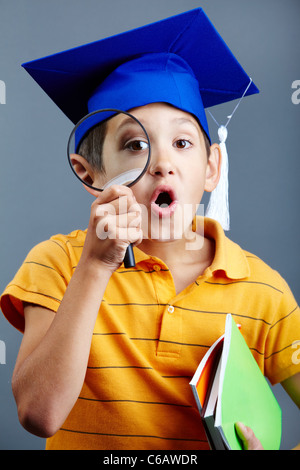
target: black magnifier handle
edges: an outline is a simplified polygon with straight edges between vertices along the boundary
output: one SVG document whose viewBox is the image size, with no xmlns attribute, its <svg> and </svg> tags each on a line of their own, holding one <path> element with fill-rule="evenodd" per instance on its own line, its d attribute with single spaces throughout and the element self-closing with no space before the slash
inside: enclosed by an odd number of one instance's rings
<svg viewBox="0 0 300 470">
<path fill-rule="evenodd" d="M 130 268 L 135 267 L 135 259 L 133 251 L 133 247 L 131 243 L 127 248 L 124 259 L 124 267 L 126 268 Z"/>
</svg>

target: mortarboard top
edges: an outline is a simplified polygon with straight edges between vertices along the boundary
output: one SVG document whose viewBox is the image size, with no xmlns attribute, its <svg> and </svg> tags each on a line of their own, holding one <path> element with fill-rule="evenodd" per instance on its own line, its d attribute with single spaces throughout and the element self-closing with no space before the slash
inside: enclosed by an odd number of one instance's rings
<svg viewBox="0 0 300 470">
<path fill-rule="evenodd" d="M 199 119 L 205 131 L 209 135 L 204 109 L 216 105 L 240 98 L 249 84 L 250 79 L 229 49 L 201 8 L 198 8 L 130 31 L 23 64 L 26 70 L 72 122 L 76 123 L 90 112 L 103 108 L 116 108 L 128 111 L 132 108 L 153 102 L 164 101 L 196 115 Z M 258 94 L 258 90 L 252 81 L 245 95 Z M 182 90 L 176 98 L 174 92 L 178 92 L 178 83 Z M 122 90 L 123 80 L 127 89 L 125 94 Z M 151 68 L 151 74 L 147 83 L 147 74 Z M 159 64 L 156 71 L 154 63 Z M 194 93 L 198 93 L 199 97 L 195 98 Z M 128 76 L 133 82 L 128 81 Z M 141 82 L 137 83 L 140 76 Z"/>
</svg>

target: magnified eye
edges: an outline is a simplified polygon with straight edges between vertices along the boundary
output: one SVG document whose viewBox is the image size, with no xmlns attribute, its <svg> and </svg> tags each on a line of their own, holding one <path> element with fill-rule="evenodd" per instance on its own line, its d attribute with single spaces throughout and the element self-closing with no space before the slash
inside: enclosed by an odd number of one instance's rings
<svg viewBox="0 0 300 470">
<path fill-rule="evenodd" d="M 174 144 L 175 147 L 179 149 L 185 149 L 189 148 L 192 145 L 191 142 L 185 139 L 181 139 L 177 140 Z"/>
<path fill-rule="evenodd" d="M 133 151 L 140 151 L 147 150 L 148 148 L 148 143 L 140 140 L 133 140 L 135 141 L 131 141 L 125 145 L 125 148 L 130 150 Z"/>
</svg>

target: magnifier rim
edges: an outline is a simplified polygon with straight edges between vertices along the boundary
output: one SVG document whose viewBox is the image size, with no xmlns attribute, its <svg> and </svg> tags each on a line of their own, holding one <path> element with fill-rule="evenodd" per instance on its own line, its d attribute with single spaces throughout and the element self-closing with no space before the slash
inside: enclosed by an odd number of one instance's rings
<svg viewBox="0 0 300 470">
<path fill-rule="evenodd" d="M 69 137 L 67 147 L 67 151 L 68 161 L 72 171 L 79 180 L 86 186 L 92 189 L 101 192 L 105 189 L 95 187 L 90 184 L 83 181 L 75 171 L 71 162 L 70 155 L 70 147 L 72 138 L 79 126 L 88 118 L 96 114 L 99 114 L 103 112 L 112 112 L 116 114 L 124 114 L 135 120 L 141 127 L 148 141 L 149 148 L 147 160 L 143 170 L 139 176 L 133 181 L 128 184 L 124 185 L 125 186 L 130 187 L 137 183 L 145 173 L 149 165 L 151 153 L 151 146 L 149 137 L 147 132 L 145 128 L 141 122 L 134 116 L 129 112 L 114 108 L 104 108 L 91 112 L 86 115 L 76 124 L 71 133 Z"/>
</svg>

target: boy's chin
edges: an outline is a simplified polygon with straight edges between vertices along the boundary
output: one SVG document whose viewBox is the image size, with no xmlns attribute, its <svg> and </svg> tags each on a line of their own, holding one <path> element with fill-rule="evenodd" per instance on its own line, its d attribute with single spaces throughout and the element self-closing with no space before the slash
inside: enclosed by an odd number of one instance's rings
<svg viewBox="0 0 300 470">
<path fill-rule="evenodd" d="M 155 241 L 162 242 L 169 242 L 181 240 L 190 240 L 193 235 L 193 231 L 190 225 L 186 230 L 182 227 L 174 227 L 170 224 L 161 224 L 158 226 L 153 226 L 148 229 L 148 235 L 148 239 Z M 147 233 L 145 230 L 144 233 Z"/>
</svg>

